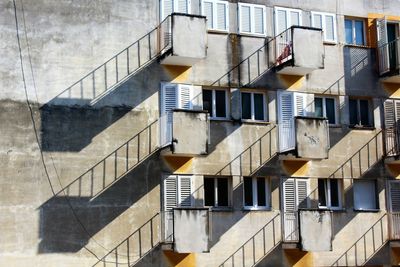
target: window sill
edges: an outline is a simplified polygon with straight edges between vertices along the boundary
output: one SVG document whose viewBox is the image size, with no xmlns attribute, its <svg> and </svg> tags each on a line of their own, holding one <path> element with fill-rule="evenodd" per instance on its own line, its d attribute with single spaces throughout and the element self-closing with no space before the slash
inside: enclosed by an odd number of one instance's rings
<svg viewBox="0 0 400 267">
<path fill-rule="evenodd" d="M 376 213 L 380 212 L 380 209 L 353 209 L 354 212 L 359 212 L 363 213 L 367 212 Z"/>
<path fill-rule="evenodd" d="M 233 211 L 233 207 L 209 207 L 211 212 L 231 212 Z"/>
<path fill-rule="evenodd" d="M 349 128 L 355 130 L 375 130 L 376 128 L 372 126 L 365 126 L 353 125 L 349 125 Z"/>
<path fill-rule="evenodd" d="M 363 45 L 351 44 L 344 43 L 344 46 L 348 47 L 359 48 L 363 48 L 367 49 L 371 48 L 371 47 L 367 45 Z"/>
<path fill-rule="evenodd" d="M 234 121 L 228 118 L 221 118 L 209 117 L 210 122 L 211 121 L 220 122 L 232 122 Z"/>
<path fill-rule="evenodd" d="M 265 39 L 267 37 L 266 34 L 262 34 L 252 33 L 239 32 L 238 35 L 242 37 L 250 37 L 263 38 Z"/>
<path fill-rule="evenodd" d="M 225 30 L 211 29 L 207 29 L 207 33 L 216 34 L 222 34 L 226 35 L 229 34 L 229 30 Z"/>
<path fill-rule="evenodd" d="M 241 122 L 245 124 L 256 124 L 263 125 L 267 125 L 272 124 L 268 121 L 259 121 L 246 119 L 242 119 Z"/>
<path fill-rule="evenodd" d="M 333 46 L 338 44 L 337 41 L 323 41 L 323 44 L 326 45 Z"/>
<path fill-rule="evenodd" d="M 244 207 L 243 206 L 242 211 L 271 211 L 273 210 L 269 207 Z"/>
<path fill-rule="evenodd" d="M 339 212 L 346 212 L 346 209 L 344 208 L 321 208 L 323 207 L 317 209 L 320 211 L 324 211 Z"/>
</svg>

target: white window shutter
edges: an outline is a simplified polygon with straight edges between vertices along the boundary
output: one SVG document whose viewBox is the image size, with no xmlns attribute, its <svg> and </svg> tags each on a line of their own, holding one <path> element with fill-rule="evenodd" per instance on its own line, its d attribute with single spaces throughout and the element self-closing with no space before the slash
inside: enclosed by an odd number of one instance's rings
<svg viewBox="0 0 400 267">
<path fill-rule="evenodd" d="M 203 1 L 203 15 L 206 16 L 207 20 L 207 26 L 209 29 L 213 28 L 213 2 L 205 1 Z"/>
<path fill-rule="evenodd" d="M 383 19 L 378 19 L 376 20 L 377 30 L 377 45 L 379 61 L 379 71 L 381 75 L 389 71 L 390 71 L 390 67 L 389 50 L 388 45 L 386 45 L 388 42 L 387 26 L 387 22 L 386 18 L 381 18 Z"/>
<path fill-rule="evenodd" d="M 284 10 L 277 10 L 276 13 L 276 31 L 277 29 L 276 35 L 280 34 L 288 28 L 287 25 L 287 12 Z"/>
<path fill-rule="evenodd" d="M 313 27 L 322 29 L 322 15 L 320 14 L 315 14 L 311 15 L 314 17 L 312 17 L 313 21 Z"/>
<path fill-rule="evenodd" d="M 251 10 L 250 6 L 242 5 L 241 4 L 239 8 L 240 16 L 240 31 L 243 32 L 251 32 L 251 20 L 250 22 L 251 16 Z"/>
<path fill-rule="evenodd" d="M 279 152 L 283 152 L 295 149 L 295 139 L 294 116 L 293 92 L 282 91 L 278 91 L 278 119 L 279 141 Z"/>
<path fill-rule="evenodd" d="M 182 207 L 191 207 L 192 205 L 192 194 L 191 177 L 189 176 L 179 176 L 179 206 Z"/>
<path fill-rule="evenodd" d="M 393 127 L 396 120 L 395 108 L 395 104 L 393 100 L 389 99 L 386 99 L 384 103 L 384 119 L 385 127 L 386 129 L 391 128 Z M 399 106 L 398 104 L 397 106 Z M 396 110 L 397 112 L 397 109 Z"/>
<path fill-rule="evenodd" d="M 291 212 L 296 210 L 296 206 L 295 187 L 295 182 L 293 178 L 288 178 L 284 180 L 283 185 L 283 198 L 284 212 Z"/>
<path fill-rule="evenodd" d="M 173 0 L 161 0 L 162 2 L 162 19 L 163 19 L 169 15 L 173 12 Z"/>
<path fill-rule="evenodd" d="M 265 18 L 264 15 L 264 9 L 260 7 L 254 7 L 254 32 L 258 34 L 265 34 L 264 23 Z"/>
<path fill-rule="evenodd" d="M 306 116 L 307 114 L 306 108 L 307 106 L 307 94 L 301 93 L 293 93 L 294 97 L 295 105 L 295 116 Z"/>
<path fill-rule="evenodd" d="M 331 41 L 335 41 L 335 28 L 334 30 L 335 22 L 335 17 L 332 15 L 325 15 L 325 30 L 324 28 L 325 34 L 325 39 Z"/>
<path fill-rule="evenodd" d="M 173 175 L 166 177 L 164 180 L 164 211 L 169 211 L 173 209 L 171 208 L 177 207 L 178 203 L 177 198 L 177 189 L 178 191 L 177 184 L 177 177 L 174 175 Z"/>
<path fill-rule="evenodd" d="M 180 84 L 178 87 L 178 108 L 183 109 L 190 109 L 192 108 L 191 99 L 192 101 L 191 92 L 192 92 L 191 87 L 190 85 Z"/>
<path fill-rule="evenodd" d="M 227 4 L 225 3 L 217 3 L 216 6 L 217 11 L 216 12 L 216 28 L 220 30 L 227 30 L 228 25 L 227 24 Z"/>
<path fill-rule="evenodd" d="M 389 181 L 389 185 L 390 201 L 390 211 L 393 212 L 400 212 L 400 182 L 398 181 Z"/>
<path fill-rule="evenodd" d="M 306 179 L 296 179 L 296 195 L 297 207 L 303 208 L 307 208 L 308 204 L 307 202 L 308 192 L 308 180 Z"/>
<path fill-rule="evenodd" d="M 179 2 L 176 3 L 178 4 L 177 11 L 177 12 L 182 13 L 190 13 L 189 10 L 189 0 L 174 0 Z"/>
<path fill-rule="evenodd" d="M 177 85 L 173 84 L 162 84 L 161 101 L 162 105 L 161 110 L 161 115 L 169 113 L 174 109 L 177 108 Z"/>
</svg>

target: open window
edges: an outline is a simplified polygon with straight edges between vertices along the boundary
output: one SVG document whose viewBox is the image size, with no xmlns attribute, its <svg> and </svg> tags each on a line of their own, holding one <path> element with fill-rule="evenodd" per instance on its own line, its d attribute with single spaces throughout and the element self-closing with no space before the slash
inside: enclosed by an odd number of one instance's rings
<svg viewBox="0 0 400 267">
<path fill-rule="evenodd" d="M 379 72 L 381 76 L 391 71 L 399 68 L 400 61 L 400 57 L 399 34 L 399 21 L 389 21 L 384 17 L 376 20 L 377 32 L 377 44 L 379 67 Z"/>
<path fill-rule="evenodd" d="M 227 208 L 232 206 L 231 202 L 232 184 L 232 177 L 204 177 L 204 206 L 212 207 L 217 208 Z"/>
<path fill-rule="evenodd" d="M 211 0 L 202 0 L 201 5 L 202 15 L 207 17 L 207 28 L 210 30 L 214 30 L 227 32 L 229 29 L 229 1 Z"/>
<path fill-rule="evenodd" d="M 191 4 L 191 0 L 160 0 L 160 7 L 161 15 L 160 13 L 161 19 L 161 20 L 165 19 L 167 16 L 173 13 L 181 13 L 190 14 Z"/>
<path fill-rule="evenodd" d="M 251 210 L 270 209 L 270 182 L 268 178 L 262 177 L 244 177 L 243 186 L 243 191 L 244 209 Z"/>
<path fill-rule="evenodd" d="M 335 210 L 342 209 L 342 191 L 343 186 L 342 185 L 342 181 L 337 179 L 318 179 L 318 207 L 324 209 L 328 209 Z"/>
<path fill-rule="evenodd" d="M 238 3 L 239 23 L 239 33 L 259 35 L 266 36 L 266 7 L 262 5 L 249 4 L 245 3 Z"/>
</svg>

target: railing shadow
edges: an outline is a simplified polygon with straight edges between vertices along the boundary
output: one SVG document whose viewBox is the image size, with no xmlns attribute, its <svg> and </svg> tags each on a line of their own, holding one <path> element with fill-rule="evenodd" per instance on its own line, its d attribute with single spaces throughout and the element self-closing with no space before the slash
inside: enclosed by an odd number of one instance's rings
<svg viewBox="0 0 400 267">
<path fill-rule="evenodd" d="M 108 264 L 112 264 L 116 266 L 133 266 L 160 244 L 160 239 L 158 235 L 158 230 L 160 223 L 160 214 L 158 213 L 151 218 L 121 242 L 95 263 L 92 267 L 102 266 L 106 266 Z"/>
<path fill-rule="evenodd" d="M 64 191 L 65 196 L 74 196 L 79 197 L 83 196 L 91 198 L 95 198 L 99 195 L 138 165 L 154 153 L 158 148 L 157 143 L 153 141 L 154 135 L 158 133 L 154 128 L 157 127 L 158 120 L 151 123 L 97 163 L 84 173 L 67 185 L 56 194 L 59 195 Z"/>
<path fill-rule="evenodd" d="M 383 159 L 384 155 L 383 141 L 382 136 L 382 131 L 380 131 L 375 135 L 365 144 L 358 150 L 348 159 L 341 165 L 330 175 L 326 178 L 359 178 L 367 171 Z"/>
<path fill-rule="evenodd" d="M 261 261 L 272 251 L 281 243 L 281 237 L 279 229 L 280 227 L 280 214 L 277 214 L 265 225 L 250 238 L 221 264 L 219 265 L 220 267 L 229 266 L 235 266 L 235 262 L 242 266 L 255 266 Z"/>
<path fill-rule="evenodd" d="M 171 22 L 171 16 L 168 16 L 155 28 L 124 49 L 77 81 L 47 103 L 51 105 L 65 104 L 72 100 L 77 104 L 83 104 L 92 105 L 129 78 L 147 66 L 153 61 L 170 48 L 171 44 L 171 34 L 170 30 Z"/>
<path fill-rule="evenodd" d="M 386 244 L 387 240 L 387 233 L 385 233 L 385 229 L 387 229 L 387 222 L 383 223 L 385 218 L 387 221 L 387 214 L 385 214 L 376 222 L 348 249 L 330 266 L 363 266 L 367 262 Z"/>
<path fill-rule="evenodd" d="M 270 160 L 277 154 L 277 144 L 273 144 L 273 140 L 277 141 L 276 140 L 277 134 L 277 130 L 276 126 L 274 126 L 264 134 L 222 168 L 218 171 L 217 171 L 215 175 L 230 175 L 251 176 L 259 170 Z"/>
</svg>

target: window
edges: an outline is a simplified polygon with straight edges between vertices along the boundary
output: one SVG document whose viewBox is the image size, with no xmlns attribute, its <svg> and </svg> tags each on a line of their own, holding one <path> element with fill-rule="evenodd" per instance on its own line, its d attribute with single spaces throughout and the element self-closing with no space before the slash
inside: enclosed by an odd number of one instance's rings
<svg viewBox="0 0 400 267">
<path fill-rule="evenodd" d="M 211 119 L 226 119 L 228 116 L 228 94 L 226 90 L 210 90 L 207 89 L 203 90 L 203 109 L 208 111 Z"/>
<path fill-rule="evenodd" d="M 242 119 L 244 119 L 262 121 L 266 120 L 266 111 L 265 102 L 266 104 L 265 94 L 261 93 L 249 92 L 241 92 L 242 110 Z"/>
<path fill-rule="evenodd" d="M 328 119 L 330 125 L 331 124 L 336 124 L 337 122 L 336 118 L 337 116 L 337 111 L 336 107 L 335 100 L 334 98 L 322 97 L 315 97 L 314 100 L 315 116 L 320 117 L 324 117 Z"/>
<path fill-rule="evenodd" d="M 337 41 L 336 24 L 336 18 L 335 14 L 328 13 L 312 12 L 311 11 L 312 25 L 314 27 L 323 29 L 324 41 L 331 42 L 335 42 Z"/>
<path fill-rule="evenodd" d="M 358 126 L 369 127 L 373 126 L 371 121 L 372 117 L 370 113 L 369 102 L 368 100 L 364 99 L 349 99 L 349 108 L 350 122 L 350 126 Z"/>
<path fill-rule="evenodd" d="M 242 33 L 257 34 L 262 35 L 266 35 L 265 26 L 266 25 L 265 6 L 252 4 L 238 3 L 239 15 L 239 32 Z"/>
<path fill-rule="evenodd" d="M 270 209 L 270 190 L 269 179 L 262 177 L 244 177 L 243 187 L 244 189 L 244 209 Z"/>
<path fill-rule="evenodd" d="M 366 45 L 365 35 L 364 24 L 364 20 L 360 19 L 345 19 L 345 30 L 346 42 L 347 44 L 362 45 Z"/>
<path fill-rule="evenodd" d="M 341 181 L 337 179 L 318 179 L 318 187 L 319 205 L 318 203 L 319 208 L 338 209 L 342 207 L 341 199 L 342 189 L 341 185 Z"/>
<path fill-rule="evenodd" d="M 185 13 L 190 14 L 191 0 L 160 0 L 161 20 L 165 19 L 167 16 L 173 13 Z"/>
<path fill-rule="evenodd" d="M 301 10 L 297 9 L 292 9 L 277 7 L 275 7 L 275 35 L 277 35 L 294 25 L 298 25 L 300 26 L 302 25 L 302 21 Z"/>
<path fill-rule="evenodd" d="M 354 209 L 357 210 L 377 210 L 378 208 L 376 189 L 376 181 L 374 180 L 363 180 L 357 179 L 359 180 L 354 180 L 353 188 L 354 198 Z"/>
<path fill-rule="evenodd" d="M 226 177 L 212 177 L 214 178 L 208 177 L 204 179 L 204 206 L 221 207 L 227 207 L 231 206 L 231 179 Z"/>
<path fill-rule="evenodd" d="M 206 16 L 207 18 L 207 28 L 213 30 L 228 31 L 229 27 L 228 1 L 210 0 L 203 0 L 202 3 L 202 15 Z"/>
<path fill-rule="evenodd" d="M 176 207 L 192 207 L 192 195 L 191 176 L 185 176 L 169 175 L 164 180 L 164 210 L 167 211 L 171 210 Z"/>
</svg>

